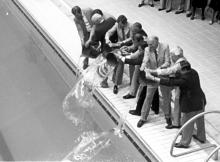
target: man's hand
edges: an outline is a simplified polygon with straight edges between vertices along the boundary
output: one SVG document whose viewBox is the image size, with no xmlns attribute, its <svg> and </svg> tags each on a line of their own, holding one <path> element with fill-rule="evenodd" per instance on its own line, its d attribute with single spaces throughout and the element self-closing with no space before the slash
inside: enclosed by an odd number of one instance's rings
<svg viewBox="0 0 220 162">
<path fill-rule="evenodd" d="M 130 53 L 124 50 L 120 50 L 122 51 L 122 54 L 120 55 L 125 56 L 130 55 Z"/>
<path fill-rule="evenodd" d="M 120 55 L 119 57 L 118 55 L 118 59 L 120 59 L 123 63 L 125 61 L 125 57 L 124 57 Z"/>
<path fill-rule="evenodd" d="M 144 67 L 141 66 L 140 69 L 140 71 L 144 71 Z"/>
<path fill-rule="evenodd" d="M 128 51 L 128 46 L 122 46 L 120 49 L 124 51 Z"/>
<path fill-rule="evenodd" d="M 157 70 L 155 69 L 156 70 L 150 69 L 149 70 L 150 74 L 154 75 L 152 76 L 157 76 L 158 74 L 157 75 Z"/>
<path fill-rule="evenodd" d="M 154 80 L 156 78 L 152 75 L 151 74 L 149 69 L 145 69 L 144 72 L 145 70 L 145 76 L 147 79 Z"/>
<path fill-rule="evenodd" d="M 116 47 L 114 48 L 120 47 L 120 43 L 110 43 L 109 46 L 112 47 Z"/>
<path fill-rule="evenodd" d="M 166 67 L 161 66 L 157 69 L 164 69 L 168 67 Z"/>
<path fill-rule="evenodd" d="M 90 41 L 86 41 L 85 43 L 85 47 L 88 48 L 90 43 Z"/>
<path fill-rule="evenodd" d="M 106 41 L 106 45 L 107 43 L 110 47 L 111 41 L 108 39 L 104 40 Z"/>
</svg>

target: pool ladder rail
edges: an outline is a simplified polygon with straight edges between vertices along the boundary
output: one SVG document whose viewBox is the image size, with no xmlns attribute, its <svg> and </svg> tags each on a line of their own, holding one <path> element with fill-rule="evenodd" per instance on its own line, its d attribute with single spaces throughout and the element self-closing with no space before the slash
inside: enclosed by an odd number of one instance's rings
<svg viewBox="0 0 220 162">
<path fill-rule="evenodd" d="M 174 157 L 177 157 L 185 155 L 196 152 L 202 150 L 209 149 L 207 148 L 215 147 L 215 148 L 209 155 L 205 160 L 204 162 L 208 162 L 211 158 L 212 157 L 214 156 L 214 160 L 218 160 L 218 150 L 220 149 L 220 145 L 218 144 L 207 144 L 201 145 L 203 146 L 199 148 L 195 148 L 195 149 L 180 153 L 176 154 L 173 153 L 174 147 L 175 144 L 178 137 L 181 133 L 183 129 L 189 125 L 189 124 L 193 122 L 197 119 L 208 114 L 214 113 L 216 114 L 220 114 L 220 111 L 214 110 L 216 111 L 208 111 L 198 114 L 185 123 L 179 130 L 176 135 L 172 143 L 170 150 L 170 155 Z"/>
</svg>

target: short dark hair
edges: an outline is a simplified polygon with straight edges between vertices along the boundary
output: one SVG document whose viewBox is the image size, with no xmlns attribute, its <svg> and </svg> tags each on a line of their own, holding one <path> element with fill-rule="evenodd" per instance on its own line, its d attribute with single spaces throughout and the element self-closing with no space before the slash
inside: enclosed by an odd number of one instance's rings
<svg viewBox="0 0 220 162">
<path fill-rule="evenodd" d="M 189 62 L 187 61 L 182 61 L 180 62 L 181 68 L 181 70 L 190 70 L 191 68 L 191 66 Z"/>
<path fill-rule="evenodd" d="M 106 57 L 107 63 L 114 65 L 116 65 L 118 62 L 116 57 L 114 53 L 110 52 L 108 54 L 107 52 L 105 59 Z"/>
<path fill-rule="evenodd" d="M 122 24 L 126 24 L 127 23 L 127 19 L 125 15 L 120 15 L 117 19 L 118 24 L 120 21 Z"/>
<path fill-rule="evenodd" d="M 72 14 L 75 15 L 77 14 L 75 13 L 82 13 L 81 8 L 78 6 L 74 6 L 71 10 Z"/>
<path fill-rule="evenodd" d="M 133 38 L 135 40 L 139 42 L 143 40 L 143 35 L 139 33 L 136 33 Z"/>
<path fill-rule="evenodd" d="M 101 14 L 99 15 L 103 16 L 103 12 L 99 9 L 95 9 L 93 10 L 91 15 L 93 16 L 95 14 Z"/>
<path fill-rule="evenodd" d="M 132 26 L 133 28 L 142 29 L 142 27 L 141 23 L 137 22 L 135 22 Z"/>
</svg>

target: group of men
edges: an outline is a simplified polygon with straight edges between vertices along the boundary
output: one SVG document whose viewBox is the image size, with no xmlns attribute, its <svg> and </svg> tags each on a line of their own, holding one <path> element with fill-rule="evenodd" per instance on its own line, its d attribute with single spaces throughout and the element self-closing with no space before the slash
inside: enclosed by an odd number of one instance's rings
<svg viewBox="0 0 220 162">
<path fill-rule="evenodd" d="M 125 63 L 129 65 L 130 87 L 130 91 L 122 98 L 128 99 L 137 97 L 137 101 L 136 110 L 129 110 L 129 114 L 141 116 L 137 124 L 137 127 L 141 127 L 146 123 L 151 107 L 155 112 L 156 114 L 159 113 L 159 107 L 163 111 L 167 124 L 166 129 L 179 128 L 192 117 L 204 110 L 205 102 L 206 104 L 205 96 L 200 86 L 198 74 L 194 69 L 192 69 L 190 64 L 183 55 L 183 49 L 177 46 L 170 51 L 168 44 L 162 43 L 159 40 L 157 36 L 148 36 L 146 32 L 142 29 L 141 23 L 137 22 L 132 24 L 128 22 L 127 17 L 121 14 L 116 20 L 113 16 L 102 12 L 100 9 L 82 9 L 78 6 L 74 6 L 72 11 L 76 25 L 80 35 L 83 49 L 82 52 L 82 56 L 85 57 L 83 68 L 87 68 L 89 64 L 88 62 L 89 58 L 96 58 L 98 55 L 116 51 L 117 63 L 114 68 L 114 72 L 112 80 L 114 84 L 112 93 L 117 94 L 119 90 L 119 85 L 122 84 L 124 68 Z M 188 148 L 192 137 L 196 138 L 201 142 L 205 142 L 206 138 L 205 135 L 204 118 L 201 117 L 196 123 L 197 125 L 197 135 L 193 135 L 194 122 L 183 131 L 181 141 L 175 145 L 175 147 L 184 148 Z M 174 114 L 171 113 L 171 92 L 172 88 L 175 92 L 174 103 Z M 108 88 L 108 78 L 105 78 L 100 85 L 104 88 Z"/>
</svg>

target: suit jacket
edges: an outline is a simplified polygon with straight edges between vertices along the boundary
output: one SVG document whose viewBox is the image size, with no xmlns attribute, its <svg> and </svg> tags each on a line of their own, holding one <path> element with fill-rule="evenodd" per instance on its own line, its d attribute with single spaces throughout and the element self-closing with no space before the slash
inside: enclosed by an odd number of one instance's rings
<svg viewBox="0 0 220 162">
<path fill-rule="evenodd" d="M 102 47 L 105 43 L 105 35 L 107 31 L 111 28 L 112 28 L 115 23 L 115 20 L 113 18 L 109 18 L 105 20 L 101 23 L 96 25 L 95 30 L 94 28 L 94 33 L 89 35 L 91 36 L 89 37 L 91 37 L 93 42 L 99 42 L 99 40 L 102 44 Z"/>
<path fill-rule="evenodd" d="M 93 24 L 91 20 L 93 10 L 90 8 L 84 8 L 83 10 L 82 8 L 82 13 L 86 18 L 91 26 L 92 28 Z"/>
<path fill-rule="evenodd" d="M 155 52 L 149 50 L 149 47 L 146 47 L 145 50 L 144 58 L 141 66 L 144 70 L 144 68 L 152 69 L 156 69 L 162 67 L 162 68 L 166 68 L 170 66 L 170 61 L 169 46 L 167 44 L 159 43 L 158 47 L 157 56 L 157 61 L 156 59 Z"/>
<path fill-rule="evenodd" d="M 182 74 L 181 74 L 179 78 L 161 78 L 160 83 L 160 84 L 168 86 L 179 86 L 180 88 L 180 106 L 181 112 L 188 113 L 190 112 L 202 110 L 205 104 L 206 104 L 206 100 L 205 95 L 201 88 L 199 76 L 196 70 L 192 69 L 187 72 L 188 73 Z"/>
<path fill-rule="evenodd" d="M 142 61 L 143 61 L 144 53 L 144 48 L 143 50 L 140 46 L 139 49 L 130 55 L 125 57 L 125 64 L 134 65 L 141 65 Z"/>
<path fill-rule="evenodd" d="M 118 38 L 118 42 L 126 41 L 125 40 L 130 38 L 130 36 L 131 24 L 129 23 L 128 22 L 125 28 L 124 27 L 125 39 L 123 39 L 122 29 L 120 28 L 119 27 L 117 22 L 116 22 L 113 27 L 109 30 L 108 31 L 106 34 L 105 39 L 108 40 L 110 39 L 110 35 L 111 37 L 116 31 L 117 33 Z"/>
<path fill-rule="evenodd" d="M 82 9 L 83 20 L 82 18 L 82 20 L 80 19 L 76 19 L 74 16 L 74 21 L 76 25 L 78 31 L 82 44 L 84 44 L 86 40 L 87 41 L 89 38 L 90 32 L 92 27 L 92 23 L 91 19 L 92 11 L 94 11 L 90 8 L 84 8 L 86 9 Z M 85 18 L 88 24 L 86 24 L 90 26 L 88 27 L 86 26 Z M 89 31 L 88 29 L 89 27 Z"/>
<path fill-rule="evenodd" d="M 149 69 L 166 68 L 170 66 L 170 60 L 169 47 L 168 45 L 163 43 L 159 43 L 157 51 L 157 58 L 156 60 L 155 52 L 151 51 L 150 51 L 149 47 L 146 47 L 145 50 L 143 61 L 141 65 L 141 69 L 145 69 L 145 68 Z M 145 79 L 145 73 L 141 72 L 140 77 L 140 82 L 144 84 L 149 84 L 153 86 L 157 86 L 157 84 L 151 81 Z"/>
</svg>

